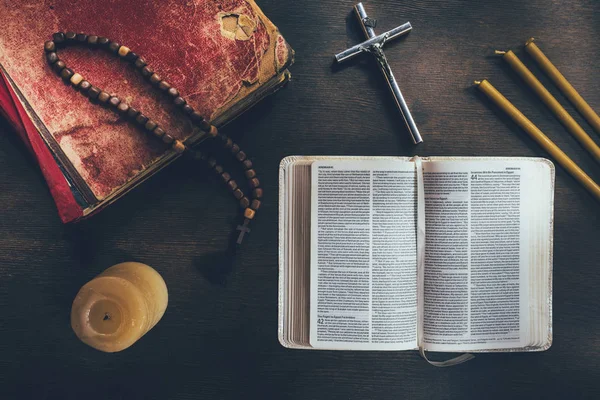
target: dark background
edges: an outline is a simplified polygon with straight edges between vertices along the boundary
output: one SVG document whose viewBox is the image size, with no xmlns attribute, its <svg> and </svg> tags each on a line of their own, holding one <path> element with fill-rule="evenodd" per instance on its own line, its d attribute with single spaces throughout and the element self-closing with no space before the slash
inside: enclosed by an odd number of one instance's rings
<svg viewBox="0 0 600 400">
<path fill-rule="evenodd" d="M 200 272 L 209 255 L 225 249 L 228 236 L 239 217 L 236 203 L 222 184 L 179 161 L 91 220 L 70 226 L 62 226 L 40 171 L 6 122 L 0 119 L 0 394 L 4 398 L 67 399 L 221 399 L 271 398 L 312 399 L 361 399 L 510 397 L 600 397 L 599 283 L 600 235 L 598 203 L 561 168 L 556 171 L 554 258 L 554 345 L 544 353 L 484 354 L 463 365 L 442 370 L 429 365 L 414 352 L 346 352 L 286 350 L 277 342 L 278 166 L 282 157 L 293 154 L 368 155 L 547 156 L 541 149 L 472 87 L 472 80 L 486 77 L 598 182 L 600 168 L 538 100 L 493 53 L 493 49 L 513 49 L 596 140 L 600 139 L 523 51 L 522 46 L 530 36 L 596 110 L 600 110 L 600 40 L 600 3 L 592 1 L 368 1 L 364 4 L 371 17 L 379 19 L 378 33 L 410 20 L 414 32 L 388 45 L 385 51 L 426 142 L 413 147 L 375 63 L 365 55 L 341 68 L 332 66 L 333 54 L 363 40 L 361 32 L 350 12 L 354 1 L 257 1 L 297 51 L 290 84 L 225 128 L 253 158 L 266 193 L 262 210 L 225 286 L 209 283 Z M 81 286 L 113 263 L 136 260 L 154 266 L 167 281 L 171 303 L 159 325 L 132 347 L 118 354 L 104 354 L 82 344 L 71 331 L 69 317 L 72 300 Z"/>
</svg>

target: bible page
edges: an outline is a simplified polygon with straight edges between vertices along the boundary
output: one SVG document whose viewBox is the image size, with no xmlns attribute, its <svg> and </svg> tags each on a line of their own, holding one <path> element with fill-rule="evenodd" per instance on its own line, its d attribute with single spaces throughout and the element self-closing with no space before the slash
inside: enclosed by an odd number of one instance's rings
<svg viewBox="0 0 600 400">
<path fill-rule="evenodd" d="M 416 262 L 416 176 L 414 163 L 401 160 L 385 159 L 381 160 L 340 160 L 318 161 L 312 164 L 310 310 L 310 344 L 316 348 L 370 350 L 403 350 L 416 348 L 417 321 Z"/>
<path fill-rule="evenodd" d="M 514 159 L 516 160 L 430 161 L 424 163 L 424 172 L 426 235 L 423 301 L 423 340 L 427 351 L 475 351 L 480 350 L 518 348 L 530 345 L 530 332 L 533 323 L 530 319 L 530 266 L 534 266 L 543 258 L 535 252 L 547 252 L 545 247 L 536 248 L 536 243 L 550 243 L 549 217 L 552 213 L 551 174 L 549 164 L 538 159 Z"/>
</svg>

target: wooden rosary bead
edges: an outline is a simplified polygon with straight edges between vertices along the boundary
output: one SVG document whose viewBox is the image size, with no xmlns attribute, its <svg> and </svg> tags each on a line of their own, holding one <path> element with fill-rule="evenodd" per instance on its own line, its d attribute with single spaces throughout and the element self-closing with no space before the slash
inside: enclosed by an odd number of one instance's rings
<svg viewBox="0 0 600 400">
<path fill-rule="evenodd" d="M 108 46 L 109 51 L 113 53 L 118 53 L 118 51 L 121 46 L 118 42 L 112 41 L 111 41 Z"/>
<path fill-rule="evenodd" d="M 79 85 L 79 89 L 81 92 L 85 92 L 89 90 L 91 88 L 91 84 L 89 81 L 85 80 L 83 80 Z"/>
<path fill-rule="evenodd" d="M 83 80 L 83 75 L 82 77 L 79 73 L 75 73 L 71 76 L 70 80 L 71 84 L 75 87 L 77 87 Z"/>
<path fill-rule="evenodd" d="M 228 183 L 227 181 L 227 185 L 231 191 L 235 191 L 238 187 L 237 182 L 235 180 L 231 179 Z"/>
<path fill-rule="evenodd" d="M 117 110 L 120 114 L 124 115 L 128 112 L 129 108 L 130 108 L 128 104 L 124 102 L 120 102 L 118 106 L 117 105 Z"/>
<path fill-rule="evenodd" d="M 110 40 L 108 38 L 104 37 L 98 37 L 98 38 L 97 42 L 98 46 L 107 46 L 110 42 Z"/>
<path fill-rule="evenodd" d="M 56 50 L 56 46 L 54 41 L 46 41 L 44 44 L 44 50 L 47 52 L 53 52 Z"/>
<path fill-rule="evenodd" d="M 233 144 L 232 140 L 228 138 L 226 141 L 225 146 L 226 149 L 231 149 L 233 145 Z"/>
<path fill-rule="evenodd" d="M 100 38 L 96 35 L 89 35 L 87 39 L 88 44 L 92 46 L 96 46 L 98 43 L 98 39 Z"/>
<path fill-rule="evenodd" d="M 251 208 L 256 211 L 260 208 L 261 202 L 259 200 L 255 199 L 253 200 L 252 201 L 250 207 Z"/>
<path fill-rule="evenodd" d="M 218 132 L 217 128 L 212 125 L 206 120 L 204 118 L 203 120 L 197 123 L 197 125 L 201 130 L 209 132 L 212 135 L 210 136 L 215 136 L 219 133 Z M 214 131 L 215 133 L 213 135 L 213 127 L 214 127 Z"/>
<path fill-rule="evenodd" d="M 74 73 L 71 69 L 67 68 L 65 68 L 61 71 L 60 75 L 63 80 L 67 81 L 71 80 L 70 79 L 74 74 Z"/>
<path fill-rule="evenodd" d="M 88 38 L 86 34 L 80 33 L 78 33 L 75 38 L 76 41 L 81 43 L 86 42 Z"/>
<path fill-rule="evenodd" d="M 53 68 L 56 73 L 59 74 L 66 66 L 66 65 L 62 60 L 58 60 L 53 64 Z"/>
<path fill-rule="evenodd" d="M 158 126 L 158 124 L 152 120 L 148 120 L 144 125 L 145 129 L 151 132 Z"/>
<path fill-rule="evenodd" d="M 250 169 L 245 172 L 245 175 L 247 179 L 251 179 L 256 177 L 256 173 L 254 169 Z"/>
<path fill-rule="evenodd" d="M 245 209 L 245 208 L 249 207 L 250 203 L 250 202 L 247 197 L 246 198 L 245 196 L 241 198 L 239 202 L 241 207 L 241 208 Z"/>
<path fill-rule="evenodd" d="M 163 80 L 159 82 L 158 87 L 160 90 L 164 91 L 168 90 L 171 86 L 169 83 Z"/>
<path fill-rule="evenodd" d="M 203 121 L 204 119 L 202 115 L 197 111 L 193 111 L 190 115 L 190 117 L 193 123 L 197 124 Z"/>
<path fill-rule="evenodd" d="M 253 190 L 253 197 L 256 197 L 254 198 L 259 199 L 263 197 L 263 189 L 259 188 L 257 188 Z"/>
<path fill-rule="evenodd" d="M 137 53 L 130 51 L 127 55 L 123 57 L 125 61 L 129 62 L 133 62 L 132 63 L 139 57 Z"/>
<path fill-rule="evenodd" d="M 111 97 L 109 93 L 104 91 L 101 91 L 98 97 L 98 101 L 101 103 L 106 104 L 110 98 Z"/>
<path fill-rule="evenodd" d="M 238 145 L 234 143 L 231 148 L 231 152 L 234 154 L 237 154 L 240 150 L 239 146 Z"/>
<path fill-rule="evenodd" d="M 128 55 L 130 53 L 130 49 L 128 47 L 124 46 L 120 46 L 117 52 L 120 57 L 124 57 Z"/>
<path fill-rule="evenodd" d="M 101 91 L 100 89 L 94 86 L 93 86 L 87 91 L 87 95 L 90 99 L 94 100 L 97 99 Z"/>
<path fill-rule="evenodd" d="M 179 107 L 185 105 L 186 103 L 185 98 L 184 100 L 181 96 L 177 96 L 173 101 L 174 104 Z"/>
<path fill-rule="evenodd" d="M 246 159 L 246 155 L 243 151 L 239 151 L 236 155 L 236 159 L 241 162 L 245 160 Z"/>
<path fill-rule="evenodd" d="M 172 149 L 177 153 L 180 154 L 184 152 L 186 148 L 184 144 L 180 141 L 179 140 L 175 140 L 172 145 Z"/>
<path fill-rule="evenodd" d="M 254 218 L 256 212 L 250 208 L 246 208 L 244 212 L 244 217 L 250 220 Z"/>
<path fill-rule="evenodd" d="M 74 41 L 76 37 L 76 33 L 74 32 L 66 32 L 65 35 L 65 42 Z"/>
<path fill-rule="evenodd" d="M 179 97 L 179 91 L 173 87 L 171 87 L 167 90 L 167 94 L 172 97 L 175 98 Z"/>
<path fill-rule="evenodd" d="M 115 108 L 120 104 L 120 99 L 118 97 L 114 96 L 113 96 L 109 98 L 108 104 L 111 106 Z"/>
<path fill-rule="evenodd" d="M 225 172 L 223 172 L 221 176 L 225 183 L 228 183 L 231 179 L 231 177 L 229 173 Z"/>
<path fill-rule="evenodd" d="M 155 73 L 151 75 L 149 79 L 150 83 L 154 85 L 158 84 L 161 80 L 161 77 L 157 74 Z"/>
<path fill-rule="evenodd" d="M 143 68 L 147 65 L 146 61 L 142 57 L 138 57 L 135 61 L 134 66 L 139 69 Z"/>
<path fill-rule="evenodd" d="M 56 52 L 51 52 L 47 53 L 46 57 L 49 64 L 53 64 L 59 60 L 59 58 Z"/>
<path fill-rule="evenodd" d="M 243 161 L 243 165 L 245 169 L 251 169 L 253 166 L 252 162 L 250 161 L 252 160 L 247 159 Z"/>
<path fill-rule="evenodd" d="M 223 166 L 217 165 L 214 168 L 215 172 L 220 175 L 220 173 L 221 175 L 224 171 L 222 167 Z"/>
<path fill-rule="evenodd" d="M 147 66 L 146 66 L 142 68 L 141 73 L 145 78 L 149 78 L 154 72 L 155 71 L 151 68 Z"/>
<path fill-rule="evenodd" d="M 53 39 L 54 43 L 58 45 L 64 43 L 65 39 L 65 36 L 63 32 L 57 32 L 53 34 Z"/>
<path fill-rule="evenodd" d="M 131 106 L 127 112 L 127 117 L 132 118 L 130 119 L 134 119 L 141 113 L 136 108 L 132 107 Z"/>
<path fill-rule="evenodd" d="M 189 115 L 194 112 L 194 110 L 189 104 L 185 104 L 181 107 L 183 112 L 187 115 Z"/>
<path fill-rule="evenodd" d="M 171 144 L 175 140 L 172 136 L 168 134 L 164 134 L 162 137 L 162 141 L 167 144 Z"/>
<path fill-rule="evenodd" d="M 165 135 L 165 132 L 161 127 L 157 126 L 153 131 L 152 133 L 157 137 L 160 138 Z"/>
<path fill-rule="evenodd" d="M 136 118 L 136 121 L 139 125 L 144 126 L 149 119 L 149 118 L 142 113 L 140 112 Z"/>
<path fill-rule="evenodd" d="M 233 194 L 236 199 L 239 200 L 244 197 L 243 192 L 238 188 L 236 189 L 234 189 Z"/>
<path fill-rule="evenodd" d="M 250 187 L 254 188 L 258 188 L 260 185 L 260 181 L 256 178 L 251 178 L 249 182 Z"/>
</svg>

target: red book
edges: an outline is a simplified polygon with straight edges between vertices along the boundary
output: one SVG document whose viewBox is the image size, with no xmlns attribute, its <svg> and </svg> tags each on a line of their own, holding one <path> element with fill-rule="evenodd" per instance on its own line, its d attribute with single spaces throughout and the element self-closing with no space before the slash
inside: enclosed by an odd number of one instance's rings
<svg viewBox="0 0 600 400">
<path fill-rule="evenodd" d="M 0 112 L 8 119 L 38 162 L 55 200 L 62 222 L 69 222 L 92 214 L 119 198 L 177 157 L 173 151 L 112 111 L 93 104 L 57 76 L 46 62 L 42 45 L 57 31 L 71 31 L 104 36 L 117 41 L 143 56 L 156 72 L 180 91 L 185 100 L 215 125 L 223 125 L 284 84 L 289 78 L 287 67 L 293 62 L 293 51 L 275 27 L 252 0 L 127 1 L 67 0 L 40 1 L 14 0 L 0 4 Z M 156 121 L 172 136 L 189 144 L 202 140 L 204 135 L 163 96 L 150 86 L 133 67 L 104 51 L 82 46 L 72 46 L 59 51 L 60 58 L 94 85 L 118 96 Z"/>
</svg>

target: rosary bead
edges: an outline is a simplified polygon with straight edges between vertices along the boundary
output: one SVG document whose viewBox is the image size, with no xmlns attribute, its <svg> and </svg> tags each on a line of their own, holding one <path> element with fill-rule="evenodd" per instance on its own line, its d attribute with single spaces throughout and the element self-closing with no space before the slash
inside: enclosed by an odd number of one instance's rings
<svg viewBox="0 0 600 400">
<path fill-rule="evenodd" d="M 127 112 L 127 117 L 132 118 L 130 119 L 134 119 L 141 113 L 136 108 L 132 107 L 131 106 Z"/>
<path fill-rule="evenodd" d="M 250 169 L 245 172 L 245 175 L 247 179 L 251 179 L 256 177 L 256 173 L 254 169 Z"/>
<path fill-rule="evenodd" d="M 181 96 L 177 96 L 173 101 L 175 105 L 179 107 L 185 105 L 186 103 L 185 98 L 184 100 Z"/>
<path fill-rule="evenodd" d="M 155 73 L 150 76 L 149 80 L 151 84 L 156 85 L 161 81 L 161 77 L 157 74 Z"/>
<path fill-rule="evenodd" d="M 204 119 L 202 115 L 197 111 L 193 111 L 190 116 L 193 122 L 197 124 L 198 123 L 202 122 Z"/>
<path fill-rule="evenodd" d="M 74 73 L 71 77 L 70 80 L 71 84 L 75 87 L 77 87 L 83 80 L 83 76 L 78 73 Z"/>
<path fill-rule="evenodd" d="M 253 166 L 252 162 L 250 161 L 252 160 L 246 159 L 243 163 L 244 168 L 249 169 L 251 169 Z"/>
<path fill-rule="evenodd" d="M 144 126 L 149 119 L 149 118 L 142 113 L 139 113 L 136 118 L 136 122 L 141 125 Z"/>
<path fill-rule="evenodd" d="M 163 80 L 159 82 L 158 87 L 159 89 L 164 91 L 168 90 L 171 86 L 169 83 Z"/>
<path fill-rule="evenodd" d="M 102 90 L 98 97 L 98 101 L 101 103 L 106 104 L 110 98 L 111 97 L 109 93 Z"/>
<path fill-rule="evenodd" d="M 63 61 L 59 60 L 53 64 L 53 68 L 56 73 L 59 74 L 66 66 L 66 65 Z"/>
<path fill-rule="evenodd" d="M 65 36 L 63 32 L 57 32 L 53 34 L 53 40 L 57 45 L 60 44 L 64 43 L 65 39 Z"/>
<path fill-rule="evenodd" d="M 141 71 L 142 76 L 143 76 L 146 78 L 150 77 L 154 72 L 155 71 L 151 68 L 147 66 L 145 66 Z"/>
<path fill-rule="evenodd" d="M 172 136 L 168 134 L 164 134 L 162 137 L 163 142 L 167 144 L 171 144 L 175 140 Z"/>
<path fill-rule="evenodd" d="M 230 149 L 232 148 L 233 144 L 232 140 L 228 138 L 227 139 L 225 144 L 225 148 Z"/>
<path fill-rule="evenodd" d="M 120 57 L 124 57 L 128 55 L 130 53 L 130 49 L 128 47 L 124 46 L 120 46 L 118 49 L 118 54 Z"/>
<path fill-rule="evenodd" d="M 216 165 L 216 159 L 213 157 L 209 157 L 207 161 L 209 166 L 212 168 L 214 168 Z"/>
<path fill-rule="evenodd" d="M 214 168 L 215 172 L 220 175 L 221 174 L 224 172 L 223 167 L 219 165 L 216 165 Z"/>
<path fill-rule="evenodd" d="M 101 46 L 105 46 L 109 44 L 110 40 L 108 38 L 104 37 L 98 37 L 97 42 L 98 45 Z"/>
<path fill-rule="evenodd" d="M 94 86 L 93 86 L 91 87 L 90 87 L 87 93 L 88 97 L 93 100 L 94 99 L 98 98 L 99 95 L 101 91 L 100 89 Z"/>
<path fill-rule="evenodd" d="M 128 104 L 124 102 L 120 102 L 118 106 L 117 107 L 118 112 L 121 114 L 126 114 L 129 110 L 130 108 Z"/>
<path fill-rule="evenodd" d="M 261 202 L 258 200 L 254 199 L 253 201 L 252 199 L 251 205 L 250 207 L 254 210 L 256 211 L 257 210 L 260 208 Z"/>
<path fill-rule="evenodd" d="M 246 154 L 242 151 L 241 151 L 236 154 L 236 159 L 241 162 L 245 160 L 246 158 Z"/>
<path fill-rule="evenodd" d="M 241 207 L 241 208 L 245 209 L 245 208 L 249 207 L 250 203 L 250 202 L 248 198 L 244 196 L 244 197 L 241 198 L 239 202 Z"/>
<path fill-rule="evenodd" d="M 49 64 L 52 64 L 58 61 L 59 59 L 59 58 L 56 52 L 48 52 L 46 56 Z"/>
<path fill-rule="evenodd" d="M 240 150 L 239 146 L 237 144 L 233 144 L 232 149 L 231 147 L 231 151 L 233 154 L 237 154 Z"/>
<path fill-rule="evenodd" d="M 225 183 L 228 183 L 231 179 L 231 177 L 229 173 L 225 172 L 224 171 L 221 175 L 221 176 Z"/>
<path fill-rule="evenodd" d="M 244 217 L 250 220 L 253 219 L 256 213 L 256 211 L 250 208 L 246 208 L 244 212 Z"/>
<path fill-rule="evenodd" d="M 168 95 L 174 98 L 175 98 L 179 97 L 179 93 L 178 90 L 173 87 L 170 87 L 167 91 Z"/>
<path fill-rule="evenodd" d="M 111 52 L 116 53 L 117 53 L 119 49 L 121 46 L 118 42 L 112 41 L 111 40 L 108 47 Z"/>
<path fill-rule="evenodd" d="M 87 41 L 88 37 L 87 35 L 82 33 L 78 33 L 75 38 L 76 41 L 82 43 Z"/>
<path fill-rule="evenodd" d="M 172 145 L 172 149 L 177 153 L 180 154 L 184 152 L 186 148 L 184 144 L 180 141 L 179 140 L 175 140 Z"/>
<path fill-rule="evenodd" d="M 109 105 L 116 108 L 120 103 L 120 99 L 118 97 L 114 96 L 112 96 L 111 98 L 110 96 L 109 102 L 108 100 Z"/>
<path fill-rule="evenodd" d="M 144 126 L 147 131 L 152 132 L 158 125 L 157 123 L 152 120 L 148 120 L 145 124 Z"/>
<path fill-rule="evenodd" d="M 53 52 L 56 50 L 56 46 L 54 41 L 46 41 L 44 45 L 44 48 L 46 52 Z"/>
<path fill-rule="evenodd" d="M 71 80 L 70 79 L 74 74 L 74 73 L 71 69 L 67 68 L 65 68 L 61 71 L 60 75 L 63 80 L 67 81 Z"/>
<path fill-rule="evenodd" d="M 244 196 L 242 191 L 238 188 L 236 189 L 234 189 L 233 193 L 234 197 L 238 200 L 242 199 Z"/>
<path fill-rule="evenodd" d="M 85 80 L 83 80 L 79 85 L 79 90 L 83 93 L 87 91 L 91 88 L 91 83 Z"/>
<path fill-rule="evenodd" d="M 88 44 L 92 46 L 96 46 L 98 43 L 98 39 L 99 39 L 97 35 L 89 35 L 87 39 Z"/>
<path fill-rule="evenodd" d="M 184 104 L 182 107 L 182 111 L 186 114 L 188 115 L 194 112 L 193 108 L 188 104 Z"/>
<path fill-rule="evenodd" d="M 74 32 L 66 32 L 65 35 L 65 41 L 68 42 L 74 41 L 76 37 L 76 33 Z"/>
<path fill-rule="evenodd" d="M 251 178 L 249 182 L 250 187 L 254 188 L 258 188 L 260 185 L 260 181 L 256 178 Z"/>
<path fill-rule="evenodd" d="M 253 190 L 253 196 L 257 199 L 259 199 L 263 197 L 263 190 L 261 188 L 257 188 Z"/>
<path fill-rule="evenodd" d="M 227 181 L 227 185 L 231 191 L 235 191 L 238 187 L 237 182 L 235 180 L 231 179 L 228 183 Z"/>
<path fill-rule="evenodd" d="M 165 131 L 160 127 L 157 126 L 152 133 L 157 137 L 160 138 L 164 135 L 165 135 Z"/>
<path fill-rule="evenodd" d="M 133 63 L 138 57 L 139 59 L 139 55 L 137 53 L 130 51 L 124 58 L 124 60 Z"/>
<path fill-rule="evenodd" d="M 142 57 L 138 57 L 135 61 L 134 65 L 135 65 L 136 68 L 140 69 L 145 67 L 147 63 L 146 62 Z"/>
</svg>

